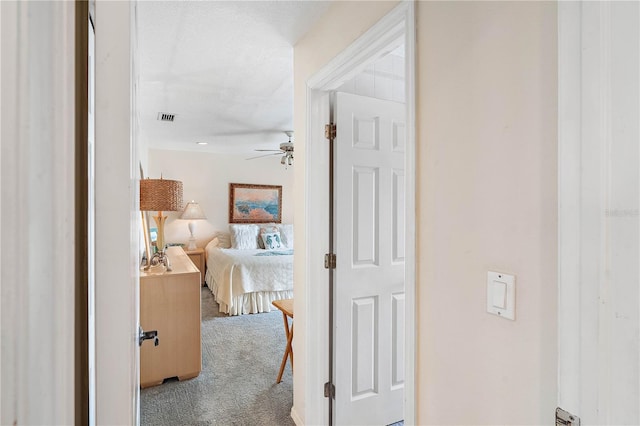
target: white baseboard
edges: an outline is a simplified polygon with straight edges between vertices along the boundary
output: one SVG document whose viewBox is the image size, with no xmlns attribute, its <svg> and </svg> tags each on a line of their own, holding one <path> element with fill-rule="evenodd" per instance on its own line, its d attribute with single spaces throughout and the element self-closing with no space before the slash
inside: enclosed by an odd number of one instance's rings
<svg viewBox="0 0 640 426">
<path fill-rule="evenodd" d="M 304 426 L 304 423 L 298 414 L 295 408 L 295 406 L 293 406 L 291 410 L 291 411 L 290 415 L 296 425 L 297 426 Z"/>
</svg>

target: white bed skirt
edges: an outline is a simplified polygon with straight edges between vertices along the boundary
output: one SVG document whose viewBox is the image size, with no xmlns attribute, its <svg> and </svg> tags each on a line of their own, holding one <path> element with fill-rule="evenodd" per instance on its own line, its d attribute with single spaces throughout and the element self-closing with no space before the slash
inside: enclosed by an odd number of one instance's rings
<svg viewBox="0 0 640 426">
<path fill-rule="evenodd" d="M 282 299 L 289 299 L 293 298 L 293 290 L 279 291 L 270 291 L 256 292 L 241 294 L 232 298 L 232 306 L 229 306 L 225 303 L 218 300 L 217 293 L 217 285 L 214 280 L 210 270 L 208 269 L 205 276 L 205 280 L 208 287 L 219 305 L 219 311 L 233 316 L 237 315 L 270 312 L 276 309 L 272 304 L 272 301 Z"/>
</svg>

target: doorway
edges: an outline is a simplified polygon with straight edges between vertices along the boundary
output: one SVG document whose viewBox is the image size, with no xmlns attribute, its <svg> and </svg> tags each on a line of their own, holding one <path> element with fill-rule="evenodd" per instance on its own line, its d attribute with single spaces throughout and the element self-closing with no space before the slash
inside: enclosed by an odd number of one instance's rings
<svg viewBox="0 0 640 426">
<path fill-rule="evenodd" d="M 404 273 L 406 300 L 402 298 L 403 320 L 406 327 L 403 335 L 402 374 L 406 379 L 403 384 L 405 405 L 403 418 L 406 423 L 415 423 L 414 383 L 415 347 L 415 308 L 413 304 L 415 291 L 415 158 L 414 43 L 414 4 L 404 3 L 396 7 L 349 47 L 314 75 L 307 83 L 307 109 L 308 113 L 306 158 L 307 240 L 315 244 L 307 244 L 306 279 L 306 296 L 304 304 L 307 310 L 308 321 L 304 324 L 306 340 L 305 349 L 307 356 L 304 375 L 306 379 L 307 399 L 307 422 L 319 422 L 328 423 L 341 417 L 334 417 L 333 406 L 335 402 L 324 398 L 322 391 L 329 376 L 334 377 L 332 359 L 340 359 L 338 354 L 330 354 L 325 350 L 329 340 L 330 297 L 327 293 L 327 272 L 317 260 L 329 252 L 329 241 L 328 232 L 330 219 L 327 210 L 329 203 L 329 153 L 324 135 L 324 126 L 329 120 L 330 93 L 338 89 L 379 59 L 404 44 L 406 109 L 404 183 L 404 227 L 402 248 L 405 256 Z M 345 389 L 335 388 L 335 396 L 354 400 Z M 348 385 L 337 383 L 341 386 L 353 389 L 353 370 L 345 381 Z M 329 365 L 328 369 L 318 369 L 317 365 Z M 334 318 L 341 318 L 337 311 Z M 341 351 L 339 344 L 335 350 Z M 338 181 L 337 186 L 345 184 Z M 336 253 L 338 263 L 340 254 Z"/>
<path fill-rule="evenodd" d="M 134 308 L 137 302 L 135 279 L 128 272 L 137 268 L 137 227 L 132 225 L 130 218 L 137 217 L 134 173 L 139 163 L 135 145 L 130 145 L 132 128 L 129 115 L 119 113 L 130 109 L 131 98 L 118 89 L 116 101 L 103 104 L 96 102 L 97 118 L 96 139 L 122 141 L 100 152 L 96 152 L 96 157 L 102 159 L 96 165 L 96 174 L 108 175 L 109 170 L 117 174 L 118 180 L 98 181 L 96 189 L 104 192 L 104 198 L 97 198 L 97 212 L 121 213 L 117 215 L 100 214 L 96 218 L 96 230 L 100 244 L 96 246 L 96 253 L 108 253 L 114 262 L 132 265 L 128 271 L 104 266 L 97 272 L 96 293 L 96 329 L 104 347 L 110 348 L 108 353 L 97 352 L 97 394 L 101 395 L 96 404 L 97 422 L 118 423 L 135 423 L 137 414 L 136 398 L 137 394 L 135 352 L 132 326 L 137 320 Z M 323 115 L 328 113 L 328 91 L 334 90 L 377 58 L 391 42 L 400 38 L 405 39 L 407 79 L 407 159 L 415 159 L 414 62 L 414 3 L 406 2 L 398 6 L 356 44 L 329 64 L 307 83 L 310 93 L 308 102 L 312 107 L 327 106 L 310 116 L 308 144 L 305 157 L 307 178 L 304 189 L 307 195 L 314 194 L 306 203 L 307 222 L 306 236 L 313 236 L 312 227 L 320 227 L 326 220 L 326 192 L 321 191 L 326 185 L 326 144 L 322 136 L 325 121 Z M 299 343 L 305 349 L 295 353 L 307 355 L 305 364 L 296 363 L 296 368 L 306 369 L 295 375 L 294 389 L 303 387 L 306 423 L 326 423 L 328 402 L 323 395 L 323 387 L 328 378 L 324 367 L 328 362 L 326 348 L 326 315 L 327 311 L 326 274 L 321 262 L 325 252 L 326 231 L 315 240 L 307 238 L 303 286 L 307 289 L 296 302 L 311 320 L 304 323 L 305 331 Z M 98 3 L 96 15 L 102 16 L 96 27 L 96 62 L 103 64 L 96 74 L 96 100 L 107 98 L 109 90 L 134 87 L 130 74 L 132 51 L 135 56 L 135 44 L 131 45 L 131 31 L 122 31 L 122 21 L 135 21 L 134 5 L 120 3 Z M 407 300 L 405 319 L 408 329 L 405 334 L 405 397 L 406 403 L 404 419 L 407 424 L 415 422 L 414 384 L 415 316 L 415 270 L 407 266 L 405 273 Z M 406 193 L 405 208 L 407 212 L 415 212 L 415 164 L 409 160 L 406 165 Z M 415 265 L 415 219 L 405 223 L 407 265 Z M 130 188 L 129 197 L 114 197 L 114 188 Z M 296 314 L 296 330 L 303 325 Z M 120 373 L 109 378 L 106 373 L 114 371 Z M 107 198 L 118 202 L 105 205 Z M 340 65 L 348 65 L 340 71 L 336 71 Z M 122 299 L 135 302 L 123 304 Z M 126 360 L 124 365 L 116 360 Z M 122 240 L 127 242 L 123 250 Z"/>
</svg>

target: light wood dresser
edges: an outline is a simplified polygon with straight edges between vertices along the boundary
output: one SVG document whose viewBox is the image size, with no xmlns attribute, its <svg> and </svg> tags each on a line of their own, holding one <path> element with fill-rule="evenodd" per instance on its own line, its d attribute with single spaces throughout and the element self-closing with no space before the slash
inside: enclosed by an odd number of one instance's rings
<svg viewBox="0 0 640 426">
<path fill-rule="evenodd" d="M 164 379 L 177 377 L 180 381 L 198 376 L 201 370 L 201 337 L 200 272 L 181 247 L 169 247 L 167 253 L 173 270 L 160 275 L 141 272 L 140 283 L 140 324 L 144 331 L 158 330 L 159 346 L 154 346 L 153 340 L 145 341 L 140 348 L 140 384 L 142 388 L 161 384 Z"/>
</svg>

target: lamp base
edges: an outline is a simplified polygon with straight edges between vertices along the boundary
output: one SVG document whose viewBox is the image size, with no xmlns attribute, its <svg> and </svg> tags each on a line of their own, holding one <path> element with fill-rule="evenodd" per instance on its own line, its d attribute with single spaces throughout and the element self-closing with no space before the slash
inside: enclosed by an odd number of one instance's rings
<svg viewBox="0 0 640 426">
<path fill-rule="evenodd" d="M 190 250 L 194 250 L 197 248 L 196 244 L 196 240 L 194 237 L 190 237 L 192 238 L 189 238 L 188 243 L 187 250 L 192 251 Z"/>
<path fill-rule="evenodd" d="M 188 223 L 188 228 L 190 232 L 190 237 L 188 241 L 188 245 L 187 250 L 194 250 L 197 248 L 196 244 L 196 240 L 194 235 L 195 227 L 195 222 L 196 221 L 192 220 Z"/>
<path fill-rule="evenodd" d="M 172 269 L 170 261 L 164 250 L 154 253 L 149 262 L 145 270 L 146 271 L 153 267 L 160 265 L 164 265 L 166 267 L 166 271 L 172 271 Z"/>
<path fill-rule="evenodd" d="M 164 231 L 164 227 L 167 216 L 163 216 L 162 211 L 158 211 L 158 215 L 153 217 L 156 223 L 157 227 L 157 231 L 158 231 L 156 244 L 157 248 L 160 252 L 164 252 L 165 248 Z"/>
</svg>

